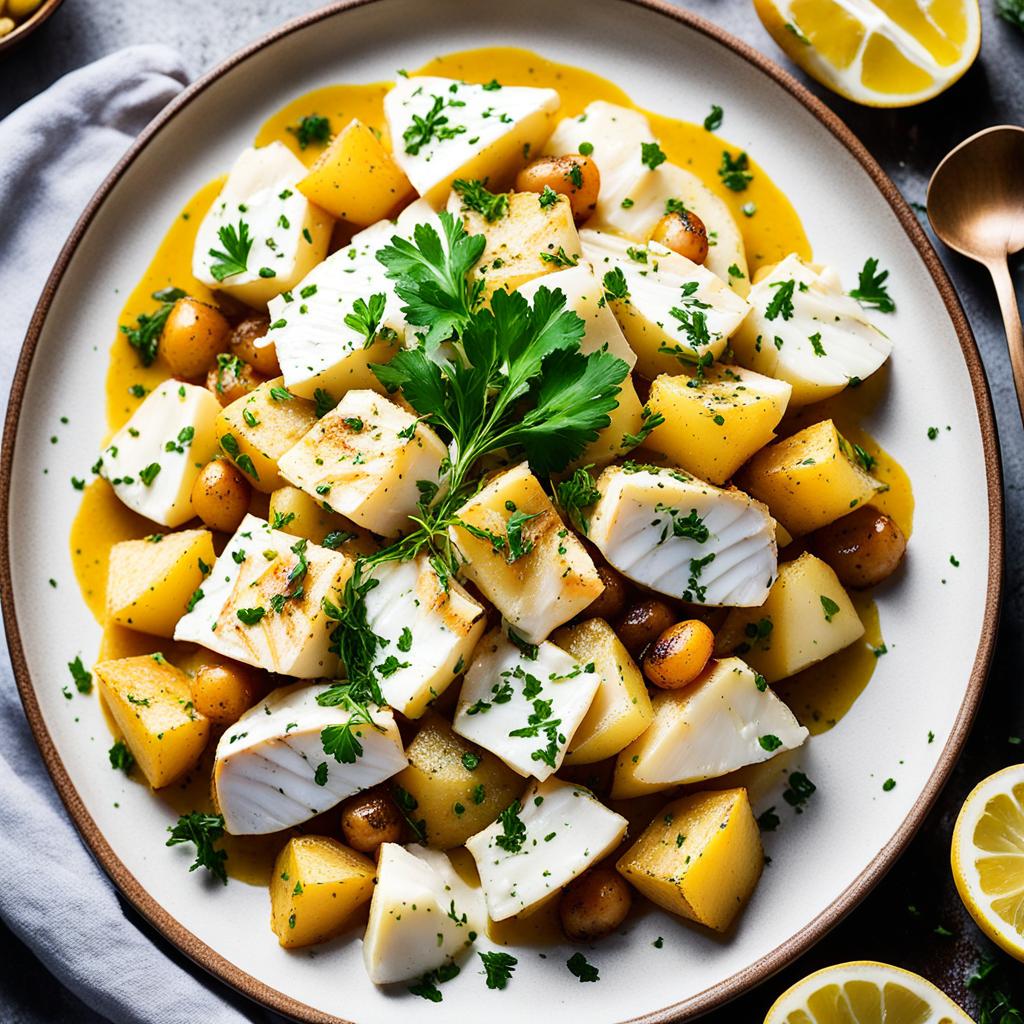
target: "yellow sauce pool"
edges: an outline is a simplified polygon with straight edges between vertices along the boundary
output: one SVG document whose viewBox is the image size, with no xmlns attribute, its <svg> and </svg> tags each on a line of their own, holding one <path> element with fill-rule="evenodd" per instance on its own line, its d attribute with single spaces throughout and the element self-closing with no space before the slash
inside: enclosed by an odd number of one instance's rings
<svg viewBox="0 0 1024 1024">
<path fill-rule="evenodd" d="M 728 204 L 742 232 L 752 276 L 761 264 L 777 262 L 792 251 L 809 260 L 812 251 L 795 209 L 752 158 L 753 181 L 742 194 L 725 189 L 717 174 L 723 151 L 738 152 L 726 140 L 698 125 L 647 113 L 669 159 L 693 171 Z M 481 83 L 496 78 L 504 84 L 550 87 L 560 91 L 563 115 L 575 115 L 596 98 L 635 107 L 620 87 L 586 70 L 551 62 L 525 50 L 489 47 L 435 58 L 419 71 Z M 863 641 L 778 686 L 778 691 L 812 733 L 826 730 L 844 715 L 871 679 L 883 641 L 876 608 L 869 595 L 852 594 L 868 633 Z M 106 481 L 97 479 L 86 487 L 70 536 L 73 565 L 83 598 L 98 621 L 104 624 L 107 565 L 112 544 L 158 532 L 156 526 L 122 506 Z M 892 515 L 909 536 L 912 527 L 913 498 L 906 472 L 858 425 L 886 393 L 886 368 L 860 387 L 787 417 L 784 434 L 831 415 L 845 435 L 878 458 L 876 473 L 890 489 L 872 503 Z M 157 307 L 151 293 L 173 285 L 204 301 L 213 296 L 191 273 L 192 250 L 198 226 L 220 190 L 223 178 L 207 183 L 187 203 L 166 234 L 144 274 L 127 299 L 118 325 L 133 326 L 137 315 Z M 255 146 L 281 141 L 308 165 L 319 155 L 319 147 L 300 148 L 292 128 L 308 113 L 328 117 L 335 131 L 355 117 L 374 128 L 384 128 L 383 98 L 391 83 L 328 86 L 298 98 L 270 117 L 256 134 Z M 138 384 L 147 392 L 171 374 L 160 358 L 152 367 L 143 367 L 121 331 L 114 334 L 106 383 L 107 422 L 110 433 L 122 426 L 142 400 L 133 391 Z M 224 837 L 229 874 L 237 880 L 265 886 L 274 858 L 287 839 L 287 833 L 269 837 Z M 203 658 L 201 650 L 107 624 L 99 654 L 101 658 L 121 657 L 161 650 L 184 669 L 196 668 Z M 186 779 L 155 794 L 168 805 L 168 814 L 213 809 L 209 783 L 214 748 L 212 742 L 203 760 Z M 559 937 L 554 901 L 527 918 L 491 926 L 491 939 L 502 944 L 544 945 Z M 307 824 L 337 832 L 336 816 Z M 254 510 L 266 515 L 266 496 L 258 496 Z M 744 216 L 741 208 L 749 202 L 757 205 L 754 216 Z M 460 869 L 473 874 L 471 864 Z"/>
</svg>

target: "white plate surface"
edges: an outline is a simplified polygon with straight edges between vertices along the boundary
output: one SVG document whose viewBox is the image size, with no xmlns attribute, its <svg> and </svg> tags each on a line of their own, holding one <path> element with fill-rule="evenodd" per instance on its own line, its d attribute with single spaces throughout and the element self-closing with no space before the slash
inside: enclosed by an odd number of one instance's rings
<svg viewBox="0 0 1024 1024">
<path fill-rule="evenodd" d="M 546 1019 L 567 1012 L 597 1024 L 652 1014 L 711 989 L 733 992 L 742 974 L 811 926 L 889 845 L 927 787 L 961 710 L 984 629 L 990 550 L 988 490 L 982 432 L 964 354 L 935 282 L 887 201 L 852 154 L 786 89 L 719 42 L 661 14 L 617 0 L 519 0 L 508 7 L 458 0 L 383 0 L 338 13 L 278 39 L 216 79 L 155 135 L 107 196 L 70 261 L 45 320 L 25 391 L 11 476 L 11 571 L 22 643 L 42 717 L 82 802 L 117 857 L 165 911 L 227 961 L 299 1003 L 364 1024 L 390 1021 L 398 1011 L 426 1021 L 487 1018 L 490 1024 L 520 1024 L 543 1006 Z M 445 989 L 442 1006 L 374 989 L 363 973 L 360 942 L 354 936 L 306 951 L 283 952 L 269 928 L 266 890 L 237 883 L 210 887 L 188 872 L 185 850 L 164 848 L 167 808 L 108 767 L 109 737 L 96 700 L 62 697 L 67 662 L 80 652 L 88 664 L 99 644 L 99 629 L 78 597 L 65 538 L 79 499 L 68 478 L 85 475 L 104 439 L 103 386 L 112 331 L 123 301 L 168 226 L 192 191 L 227 168 L 269 113 L 303 92 L 330 83 L 379 81 L 441 53 L 486 45 L 520 45 L 556 60 L 586 67 L 622 85 L 642 107 L 697 122 L 715 101 L 727 110 L 726 138 L 750 152 L 795 203 L 818 259 L 835 265 L 849 282 L 868 255 L 883 257 L 900 310 L 883 324 L 895 342 L 890 392 L 867 427 L 905 466 L 913 481 L 918 513 L 907 571 L 877 598 L 889 651 L 870 685 L 836 729 L 812 739 L 794 762 L 819 785 L 806 813 L 796 816 L 773 794 L 784 824 L 765 839 L 771 862 L 735 933 L 721 940 L 653 911 L 587 954 L 600 969 L 601 983 L 582 985 L 564 968 L 571 949 L 520 950 L 518 971 L 506 992 L 487 991 L 475 957 Z M 928 425 L 947 426 L 937 441 L 927 439 Z M 891 775 L 898 786 L 886 794 L 880 784 Z"/>
</svg>

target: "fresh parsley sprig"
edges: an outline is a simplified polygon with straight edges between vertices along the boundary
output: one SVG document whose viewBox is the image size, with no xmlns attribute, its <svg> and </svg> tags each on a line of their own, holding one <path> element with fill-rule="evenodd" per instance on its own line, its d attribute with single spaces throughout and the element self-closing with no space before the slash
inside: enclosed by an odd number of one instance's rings
<svg viewBox="0 0 1024 1024">
<path fill-rule="evenodd" d="M 160 337 L 175 303 L 186 296 L 186 292 L 177 287 L 169 287 L 154 292 L 151 297 L 161 304 L 155 312 L 137 314 L 135 326 L 121 325 L 120 330 L 126 337 L 130 345 L 137 350 L 142 366 L 150 366 L 156 360 Z"/>
<path fill-rule="evenodd" d="M 216 261 L 209 266 L 211 274 L 218 283 L 228 278 L 246 272 L 249 255 L 254 241 L 249 235 L 249 226 L 245 221 L 240 219 L 237 228 L 232 224 L 222 225 L 218 230 L 218 237 L 223 248 L 222 250 L 211 248 L 207 253 Z"/>
<path fill-rule="evenodd" d="M 453 183 L 453 189 L 461 198 L 463 211 L 473 211 L 481 214 L 488 223 L 492 223 L 500 219 L 507 214 L 509 205 L 509 197 L 507 193 L 492 193 L 485 187 L 485 183 L 478 180 L 456 179 Z"/>
<path fill-rule="evenodd" d="M 889 276 L 889 270 L 879 272 L 877 258 L 872 257 L 867 259 L 859 273 L 858 287 L 850 291 L 849 295 L 865 306 L 883 313 L 893 313 L 896 309 L 896 304 L 889 294 L 885 283 Z"/>
<path fill-rule="evenodd" d="M 196 858 L 188 870 L 193 871 L 201 867 L 206 869 L 223 883 L 227 885 L 227 875 L 225 865 L 227 858 L 227 852 L 216 848 L 215 844 L 224 834 L 225 820 L 222 815 L 216 815 L 193 811 L 180 817 L 176 823 L 168 828 L 170 836 L 165 845 L 169 847 L 185 843 L 193 843 L 196 848 Z"/>
<path fill-rule="evenodd" d="M 464 329 L 480 299 L 483 282 L 471 283 L 467 275 L 482 255 L 486 242 L 483 235 L 469 236 L 462 223 L 443 210 L 439 216 L 444 236 L 443 241 L 431 224 L 416 225 L 412 241 L 395 236 L 390 245 L 377 252 L 376 257 L 386 268 L 387 276 L 396 282 L 395 292 L 407 305 L 401 310 L 409 324 L 426 329 L 422 339 L 428 352 L 433 351 L 442 342 L 450 339 Z"/>
</svg>

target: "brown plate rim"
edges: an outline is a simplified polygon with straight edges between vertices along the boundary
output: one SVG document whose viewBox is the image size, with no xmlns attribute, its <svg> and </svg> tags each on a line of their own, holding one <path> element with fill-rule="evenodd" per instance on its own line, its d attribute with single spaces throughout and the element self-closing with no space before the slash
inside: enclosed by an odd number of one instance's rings
<svg viewBox="0 0 1024 1024">
<path fill-rule="evenodd" d="M 620 4 L 648 9 L 704 35 L 746 60 L 797 99 L 853 156 L 879 189 L 920 255 L 939 292 L 958 337 L 974 391 L 988 478 L 989 570 L 984 618 L 978 648 L 961 707 L 931 778 L 895 834 L 859 876 L 807 927 L 749 966 L 716 985 L 668 1007 L 630 1019 L 626 1024 L 652 1024 L 704 1014 L 759 984 L 808 950 L 867 895 L 908 845 L 944 785 L 962 749 L 979 704 L 995 642 L 1003 582 L 1003 525 L 1002 474 L 992 401 L 978 348 L 955 290 L 926 234 L 894 184 L 843 121 L 786 71 L 752 47 L 699 16 L 659 0 L 618 0 Z M 5 626 L 17 684 L 29 723 L 55 786 L 75 824 L 99 863 L 131 903 L 154 928 L 197 964 L 258 1003 L 307 1024 L 351 1024 L 290 997 L 239 968 L 186 929 L 151 896 L 117 856 L 86 809 L 50 737 L 33 690 L 21 641 L 11 575 L 11 526 L 9 498 L 19 414 L 34 353 L 53 297 L 85 232 L 116 183 L 150 141 L 172 121 L 178 112 L 228 71 L 280 39 L 311 24 L 382 0 L 341 0 L 283 24 L 235 54 L 184 90 L 147 126 L 92 197 L 59 254 L 32 317 L 13 378 L 0 455 L 0 530 L 6 542 L 0 546 L 0 597 L 6 610 Z"/>
</svg>

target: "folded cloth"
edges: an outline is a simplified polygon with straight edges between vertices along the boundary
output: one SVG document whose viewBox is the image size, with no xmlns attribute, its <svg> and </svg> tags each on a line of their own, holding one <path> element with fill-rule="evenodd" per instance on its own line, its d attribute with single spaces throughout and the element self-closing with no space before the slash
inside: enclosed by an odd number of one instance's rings
<svg viewBox="0 0 1024 1024">
<path fill-rule="evenodd" d="M 185 970 L 184 960 L 159 948 L 123 907 L 112 884 L 90 856 L 70 822 L 36 750 L 14 684 L 6 644 L 0 641 L 0 862 L 8 865 L 0 892 L 0 919 L 32 950 L 55 977 L 82 1002 L 60 1018 L 84 1023 L 82 1003 L 91 1009 L 88 1020 L 106 1019 L 119 1024 L 226 1024 L 277 1020 L 201 973 Z M 42 287 L 61 246 L 86 202 L 140 130 L 180 91 L 187 79 L 178 55 L 163 46 L 138 46 L 121 51 L 69 75 L 0 122 L 0 289 L 5 301 L 4 333 L 0 334 L 0 393 L 6 395 L 19 347 Z M 5 1019 L 4 1001 L 0 995 L 0 1019 Z"/>
</svg>

